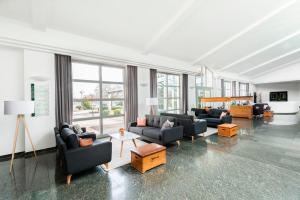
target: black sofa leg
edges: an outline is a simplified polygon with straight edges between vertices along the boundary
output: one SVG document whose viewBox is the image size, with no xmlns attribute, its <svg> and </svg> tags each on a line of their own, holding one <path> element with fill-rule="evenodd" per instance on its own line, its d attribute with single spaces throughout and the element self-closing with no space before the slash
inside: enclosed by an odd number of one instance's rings
<svg viewBox="0 0 300 200">
<path fill-rule="evenodd" d="M 71 179 L 72 175 L 68 175 L 67 178 L 67 185 L 70 185 L 71 181 Z"/>
</svg>

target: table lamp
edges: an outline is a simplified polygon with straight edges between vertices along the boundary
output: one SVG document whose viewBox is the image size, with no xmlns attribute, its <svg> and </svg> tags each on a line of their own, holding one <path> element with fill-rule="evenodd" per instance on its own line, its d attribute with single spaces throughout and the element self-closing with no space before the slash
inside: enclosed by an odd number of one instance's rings
<svg viewBox="0 0 300 200">
<path fill-rule="evenodd" d="M 156 113 L 154 107 L 154 106 L 158 105 L 158 98 L 146 98 L 146 105 L 150 106 L 150 115 L 155 115 Z"/>
<path fill-rule="evenodd" d="M 14 157 L 16 146 L 16 144 L 19 132 L 19 127 L 20 123 L 23 123 L 25 130 L 25 132 L 27 135 L 31 144 L 34 154 L 35 158 L 37 158 L 36 152 L 30 134 L 27 124 L 25 120 L 25 114 L 30 114 L 34 113 L 34 102 L 32 101 L 4 101 L 4 114 L 7 115 L 17 115 L 16 126 L 15 134 L 14 136 L 12 154 L 10 168 L 10 172 L 12 171 L 13 161 L 14 161 Z"/>
</svg>

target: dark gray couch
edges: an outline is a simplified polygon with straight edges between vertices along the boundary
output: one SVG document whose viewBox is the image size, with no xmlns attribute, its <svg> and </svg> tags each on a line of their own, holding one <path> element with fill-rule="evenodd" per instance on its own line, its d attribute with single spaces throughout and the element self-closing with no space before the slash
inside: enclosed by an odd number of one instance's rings
<svg viewBox="0 0 300 200">
<path fill-rule="evenodd" d="M 203 133 L 207 131 L 207 122 L 204 120 L 194 122 L 194 116 L 182 114 L 165 113 L 161 113 L 161 116 L 167 116 L 174 117 L 175 119 L 175 124 L 178 126 L 183 126 L 183 135 L 186 137 L 191 137 L 193 141 L 195 136 L 202 133 Z"/>
<path fill-rule="evenodd" d="M 146 115 L 146 127 L 138 127 L 136 122 L 133 122 L 129 124 L 128 130 L 141 136 L 141 139 L 144 139 L 148 141 L 164 145 L 175 142 L 180 141 L 183 137 L 183 126 L 175 126 L 171 128 L 167 128 L 162 130 L 161 128 L 164 122 L 168 119 L 170 120 L 168 121 L 175 122 L 175 118 L 174 117 L 162 116 L 150 115 Z"/>
<path fill-rule="evenodd" d="M 205 109 L 195 108 L 190 109 L 195 112 L 195 117 L 196 115 L 198 119 L 205 119 L 207 122 L 207 126 L 210 127 L 216 127 L 221 124 L 228 123 L 232 123 L 232 117 L 230 114 L 227 110 L 219 109 L 209 109 L 208 113 Z M 222 112 L 226 112 L 228 114 L 220 119 L 220 116 Z"/>
<path fill-rule="evenodd" d="M 67 182 L 69 185 L 72 175 L 80 172 L 94 167 L 102 164 L 106 164 L 110 162 L 112 157 L 112 143 L 108 141 L 102 141 L 95 139 L 94 134 L 83 134 L 82 138 L 92 138 L 94 141 L 93 145 L 86 147 L 79 147 L 79 136 L 71 129 L 66 127 L 61 129 L 61 130 L 56 136 L 57 147 L 59 151 L 59 158 L 65 173 L 67 176 Z"/>
</svg>

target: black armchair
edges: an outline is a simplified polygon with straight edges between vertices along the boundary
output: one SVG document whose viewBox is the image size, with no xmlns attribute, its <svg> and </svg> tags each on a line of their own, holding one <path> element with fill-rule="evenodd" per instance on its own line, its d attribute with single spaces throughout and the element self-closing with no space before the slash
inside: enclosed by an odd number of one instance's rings
<svg viewBox="0 0 300 200">
<path fill-rule="evenodd" d="M 112 143 L 108 141 L 93 140 L 95 141 L 91 146 L 85 147 L 79 147 L 78 137 L 73 131 L 72 129 L 64 128 L 61 134 L 56 135 L 57 146 L 59 153 L 59 158 L 62 166 L 67 177 L 67 184 L 70 184 L 72 175 L 99 165 L 105 164 L 106 167 L 108 167 L 108 163 L 111 161 L 112 155 Z M 93 136 L 89 137 L 93 139 Z M 86 135 L 85 138 L 89 136 Z"/>
</svg>

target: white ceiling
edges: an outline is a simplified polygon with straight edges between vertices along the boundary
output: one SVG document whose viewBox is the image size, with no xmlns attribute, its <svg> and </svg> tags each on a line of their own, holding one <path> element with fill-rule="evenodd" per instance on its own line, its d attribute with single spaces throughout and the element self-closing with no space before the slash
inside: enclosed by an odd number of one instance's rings
<svg viewBox="0 0 300 200">
<path fill-rule="evenodd" d="M 0 16 L 30 24 L 33 28 L 42 29 L 50 28 L 79 35 L 114 44 L 131 48 L 146 54 L 154 54 L 188 62 L 191 67 L 205 65 L 217 71 L 231 72 L 254 78 L 270 71 L 300 60 L 300 2 L 296 0 L 188 0 L 125 0 L 33 0 L 0 0 Z"/>
</svg>

